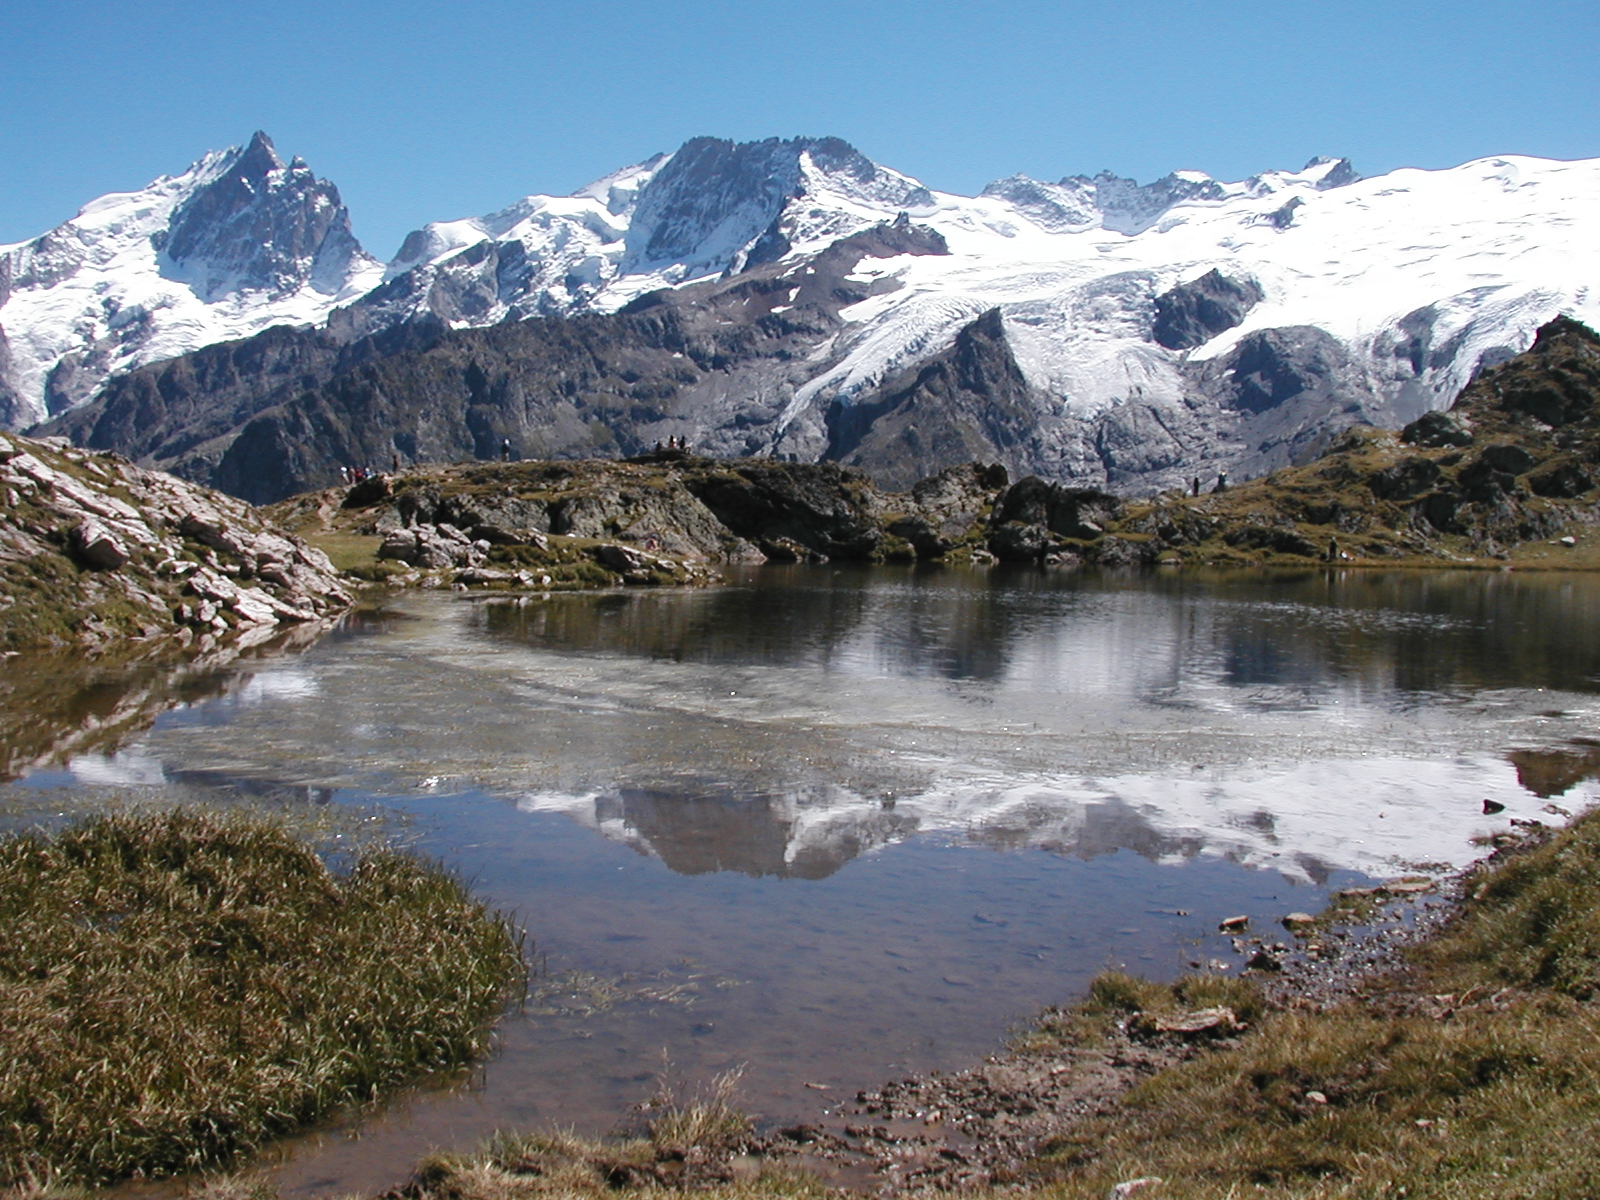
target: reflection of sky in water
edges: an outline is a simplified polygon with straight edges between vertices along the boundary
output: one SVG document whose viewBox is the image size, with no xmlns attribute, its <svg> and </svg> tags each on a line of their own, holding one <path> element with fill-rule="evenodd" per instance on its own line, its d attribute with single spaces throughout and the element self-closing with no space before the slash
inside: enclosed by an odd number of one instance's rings
<svg viewBox="0 0 1600 1200">
<path fill-rule="evenodd" d="M 1217 855 L 1307 879 L 1337 867 L 1381 874 L 1409 861 L 1463 862 L 1475 853 L 1471 839 L 1517 816 L 1543 815 L 1504 754 L 1594 731 L 1597 649 L 1587 632 L 1600 604 L 1595 581 L 1460 573 L 1115 576 L 798 569 L 749 573 L 741 586 L 714 591 L 573 595 L 520 602 L 408 596 L 395 617 L 292 658 L 252 666 L 222 695 L 173 714 L 118 756 L 76 759 L 71 772 L 82 784 L 157 783 L 164 777 L 223 777 L 393 793 L 469 787 L 569 817 L 675 864 L 711 861 L 735 870 L 816 877 L 873 848 L 930 833 L 968 845 L 1037 846 L 1086 858 L 1124 846 L 1158 861 Z M 1496 822 L 1480 814 L 1486 796 L 1508 806 Z M 1580 779 L 1568 799 L 1584 803 L 1594 786 Z M 714 853 L 684 845 L 727 839 Z"/>
<path fill-rule="evenodd" d="M 288 1195 L 383 1190 L 415 1156 L 505 1127 L 560 1120 L 603 1130 L 643 1095 L 663 1045 L 691 1078 L 748 1062 L 747 1100 L 769 1116 L 806 1114 L 819 1100 L 808 1079 L 850 1094 L 904 1070 L 959 1066 L 992 1049 L 1007 1027 L 1041 1004 L 1064 1001 L 1109 962 L 1160 975 L 1232 950 L 1215 932 L 1219 917 L 1248 912 L 1265 932 L 1288 910 L 1317 908 L 1329 887 L 1419 863 L 1462 862 L 1476 853 L 1471 837 L 1596 799 L 1600 750 L 1572 742 L 1600 732 L 1600 580 L 1443 573 L 1117 576 L 799 569 L 752 572 L 738 588 L 557 597 L 521 603 L 418 594 L 296 655 L 249 663 L 114 749 L 33 776 L 35 787 L 243 794 L 282 804 L 380 800 L 414 815 L 423 847 L 461 870 L 487 898 L 522 915 L 554 970 L 662 973 L 671 985 L 709 979 L 692 1009 L 634 1006 L 605 1017 L 547 1016 L 508 1023 L 501 1053 L 470 1097 L 422 1097 L 351 1142 L 335 1138 L 288 1170 Z M 24 784 L 0 791 L 13 805 L 49 795 Z M 1484 797 L 1507 805 L 1497 818 L 1481 814 Z"/>
</svg>

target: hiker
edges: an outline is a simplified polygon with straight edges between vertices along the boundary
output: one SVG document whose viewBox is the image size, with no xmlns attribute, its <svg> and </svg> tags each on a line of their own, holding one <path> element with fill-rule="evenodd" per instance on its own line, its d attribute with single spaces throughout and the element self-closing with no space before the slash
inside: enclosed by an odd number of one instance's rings
<svg viewBox="0 0 1600 1200">
<path fill-rule="evenodd" d="M 1216 493 L 1222 493 L 1226 491 L 1228 486 L 1228 479 L 1227 472 L 1219 472 L 1216 484 L 1213 490 Z"/>
<path fill-rule="evenodd" d="M 512 447 L 509 438 L 504 438 L 501 444 L 501 458 L 502 462 L 510 462 L 511 454 Z"/>
<path fill-rule="evenodd" d="M 1196 476 L 1191 481 L 1192 496 L 1197 497 L 1200 495 L 1201 487 L 1200 477 Z"/>
</svg>

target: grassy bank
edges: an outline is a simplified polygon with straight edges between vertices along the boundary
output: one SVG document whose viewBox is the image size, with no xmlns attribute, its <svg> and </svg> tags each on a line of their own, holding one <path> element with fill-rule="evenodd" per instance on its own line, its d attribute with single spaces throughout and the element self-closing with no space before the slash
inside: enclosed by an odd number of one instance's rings
<svg viewBox="0 0 1600 1200">
<path fill-rule="evenodd" d="M 1280 1005 L 1235 1044 L 1163 1073 L 1128 1093 L 1113 1112 L 1063 1133 L 1028 1168 L 1029 1179 L 1062 1196 L 1102 1196 L 1117 1181 L 1157 1175 L 1166 1181 L 1151 1195 L 1211 1198 L 1249 1193 L 1281 1196 L 1574 1197 L 1600 1194 L 1600 1026 L 1600 816 L 1591 813 L 1560 833 L 1532 835 L 1532 845 L 1471 877 L 1458 915 L 1408 955 L 1402 967 L 1325 1010 Z"/>
<path fill-rule="evenodd" d="M 1433 1197 L 1461 1200 L 1600 1197 L 1600 980 L 1600 815 L 1590 814 L 1561 831 L 1537 830 L 1468 876 L 1460 907 L 1435 933 L 1403 953 L 1395 970 L 1348 986 L 1332 1001 L 1209 975 L 1158 985 L 1116 974 L 1102 976 L 1079 1006 L 1050 1013 L 1014 1047 L 1008 1063 L 1041 1067 L 1044 1076 L 1097 1068 L 1166 1039 L 1172 1062 L 1108 1101 L 1087 1103 L 1044 1136 L 988 1150 L 987 1186 L 963 1186 L 962 1194 L 1104 1200 L 1119 1183 L 1152 1179 L 1131 1193 L 1142 1199 Z M 685 1187 L 728 1196 L 824 1194 L 828 1188 L 795 1168 L 780 1136 L 761 1138 L 724 1119 L 707 1136 L 602 1144 L 556 1135 L 502 1139 L 481 1153 L 429 1160 L 401 1194 L 408 1200 L 517 1200 L 521 1198 Z M 1167 1031 L 1197 1010 L 1231 1009 L 1218 1038 L 1197 1047 L 1192 1035 Z M 943 1152 L 904 1143 L 883 1149 L 878 1162 Z M 990 1094 L 977 1104 L 1026 1107 L 1026 1097 Z M 982 1137 L 955 1147 L 968 1158 L 985 1153 Z"/>
<path fill-rule="evenodd" d="M 217 1166 L 348 1101 L 367 1099 L 424 1071 L 460 1065 L 486 1049 L 487 1024 L 523 977 L 519 934 L 470 898 L 458 881 L 411 855 L 384 849 L 361 850 L 333 871 L 314 849 L 277 824 L 257 818 L 179 811 L 94 817 L 53 836 L 31 834 L 0 840 L 0 1189 L 47 1182 L 96 1183 Z"/>
</svg>

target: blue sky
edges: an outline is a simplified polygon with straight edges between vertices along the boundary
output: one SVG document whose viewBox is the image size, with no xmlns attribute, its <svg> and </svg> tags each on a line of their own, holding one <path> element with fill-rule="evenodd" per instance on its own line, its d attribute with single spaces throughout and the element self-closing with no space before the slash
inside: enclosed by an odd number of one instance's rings
<svg viewBox="0 0 1600 1200">
<path fill-rule="evenodd" d="M 1107 168 L 1146 181 L 1182 167 L 1233 179 L 1323 154 L 1346 155 L 1367 175 L 1402 166 L 1441 167 L 1499 152 L 1573 158 L 1600 155 L 1600 6 L 1593 0 L 1553 0 L 1537 5 L 1350 0 L 1249 2 L 961 0 L 590 0 L 586 3 L 234 0 L 230 3 L 0 0 L 0 243 L 31 237 L 68 218 L 88 199 L 179 171 L 206 150 L 241 142 L 259 127 L 339 186 L 368 250 L 387 258 L 418 224 L 494 210 L 529 192 L 562 192 L 701 133 L 742 139 L 803 134 L 842 136 L 873 158 L 944 190 L 968 193 L 1015 171 L 1050 179 Z"/>
</svg>

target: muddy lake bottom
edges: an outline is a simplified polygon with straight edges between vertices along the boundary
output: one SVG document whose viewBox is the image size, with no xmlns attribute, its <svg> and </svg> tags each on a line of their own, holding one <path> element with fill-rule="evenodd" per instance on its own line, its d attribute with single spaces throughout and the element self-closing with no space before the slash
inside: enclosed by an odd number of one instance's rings
<svg viewBox="0 0 1600 1200">
<path fill-rule="evenodd" d="M 1243 913 L 1264 933 L 1289 911 L 1317 911 L 1332 889 L 1418 870 L 1445 871 L 1476 856 L 1473 840 L 1517 818 L 1555 820 L 1594 801 L 1600 714 L 1600 582 L 1584 576 L 1411 572 L 1061 574 L 809 568 L 749 570 L 723 590 L 490 599 L 403 594 L 307 648 L 222 669 L 115 746 L 37 764 L 0 790 L 0 812 L 13 825 L 136 798 L 211 800 L 383 816 L 423 853 L 439 858 L 527 928 L 537 969 L 526 1004 L 501 1022 L 499 1053 L 466 1077 L 432 1083 L 283 1145 L 263 1161 L 288 1197 L 374 1192 L 399 1183 L 422 1153 L 467 1147 L 496 1130 L 559 1125 L 599 1134 L 624 1124 L 665 1077 L 690 1094 L 724 1071 L 743 1070 L 739 1097 L 764 1125 L 805 1120 L 904 1074 L 960 1069 L 991 1053 L 1044 1005 L 1070 1002 L 1106 966 L 1168 979 L 1200 963 L 1243 964 L 1217 922 Z"/>
</svg>

